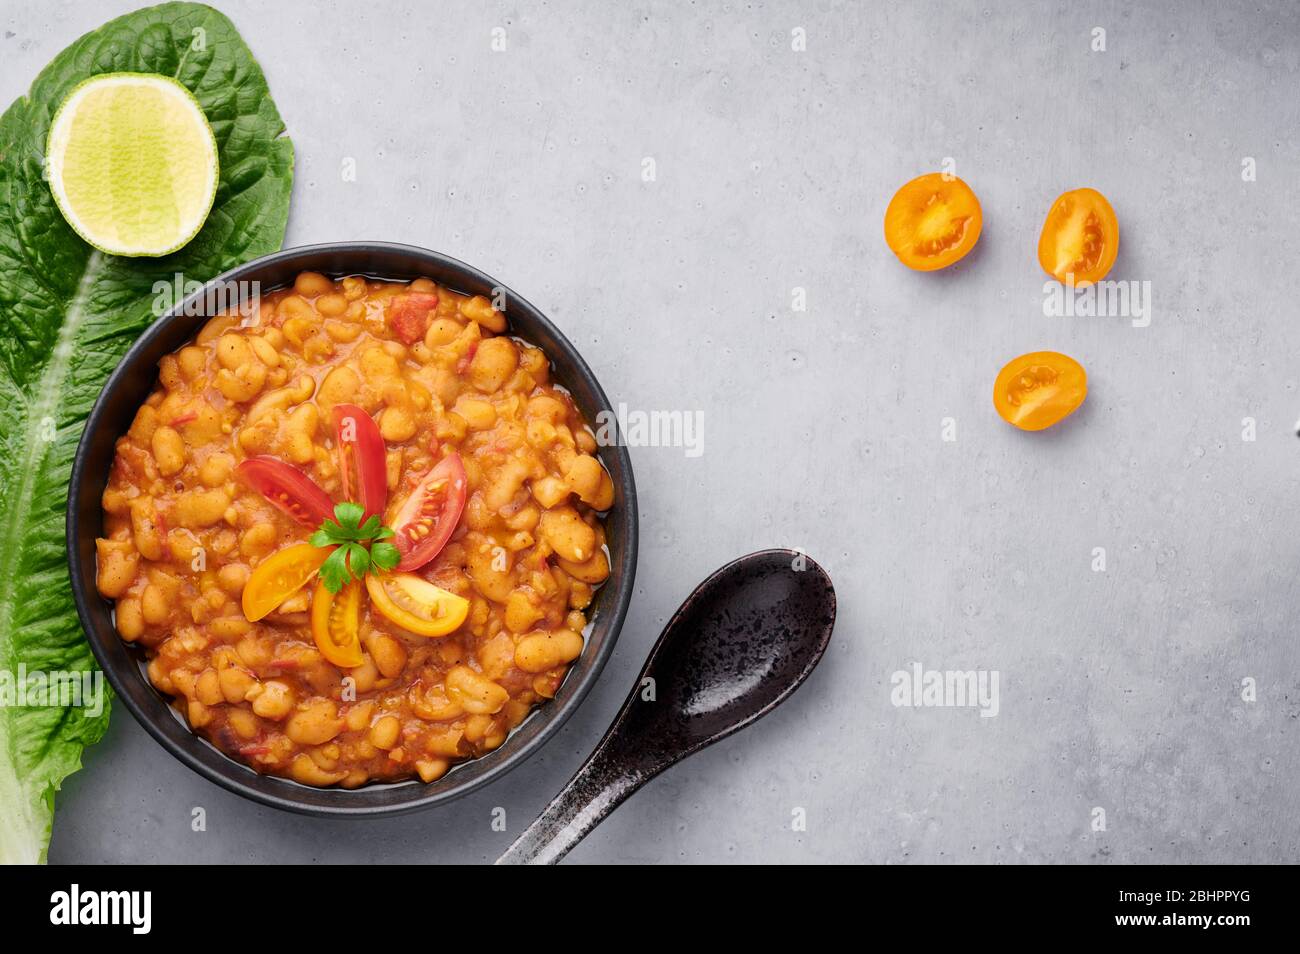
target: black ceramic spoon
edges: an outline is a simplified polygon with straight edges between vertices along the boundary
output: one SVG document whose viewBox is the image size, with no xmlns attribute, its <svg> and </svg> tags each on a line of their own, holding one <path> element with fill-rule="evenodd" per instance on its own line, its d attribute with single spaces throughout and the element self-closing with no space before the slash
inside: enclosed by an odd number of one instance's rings
<svg viewBox="0 0 1300 954">
<path fill-rule="evenodd" d="M 670 620 L 653 649 L 629 697 L 592 755 L 541 815 L 498 860 L 497 864 L 556 863 L 628 796 L 672 764 L 757 720 L 781 703 L 806 679 L 822 656 L 831 636 L 836 612 L 835 590 L 825 571 L 808 557 L 793 550 L 775 549 L 749 554 L 720 568 L 696 588 Z"/>
</svg>

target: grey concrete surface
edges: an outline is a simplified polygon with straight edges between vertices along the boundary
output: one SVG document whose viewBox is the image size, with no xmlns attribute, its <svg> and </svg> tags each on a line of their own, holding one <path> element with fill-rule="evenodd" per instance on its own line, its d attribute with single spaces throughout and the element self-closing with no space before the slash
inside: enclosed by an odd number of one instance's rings
<svg viewBox="0 0 1300 954">
<path fill-rule="evenodd" d="M 505 779 L 446 808 L 374 823 L 309 820 L 246 804 L 179 766 L 123 710 L 60 795 L 51 859 L 58 862 L 475 862 L 493 859 L 579 765 L 615 712 L 663 622 L 699 579 L 732 556 L 771 544 L 803 547 L 832 572 L 841 600 L 833 649 L 808 684 L 770 718 L 682 764 L 633 797 L 570 856 L 573 862 L 1248 862 L 1300 860 L 1296 564 L 1300 561 L 1297 317 L 1294 295 L 1300 156 L 1300 8 L 1290 3 L 889 3 L 258 3 L 221 1 L 262 62 L 299 156 L 287 245 L 368 237 L 415 243 L 456 255 L 501 278 L 548 312 L 583 351 L 616 403 L 703 413 L 704 454 L 635 447 L 643 536 L 636 599 L 615 656 L 588 701 L 544 752 Z M 1151 282 L 1152 319 L 1046 317 L 1035 243 L 1048 205 L 1062 190 L 1087 185 L 1103 190 L 1118 212 L 1124 240 L 1112 278 Z M 880 221 L 896 187 L 949 158 L 980 196 L 986 223 L 976 252 L 943 274 L 910 273 L 884 247 Z M 994 416 L 989 398 L 996 371 L 1015 354 L 1045 348 L 1069 352 L 1089 369 L 1091 392 L 1081 413 L 1048 433 L 1019 433 Z M 9 103 L 62 46 L 133 3 L 0 2 L 0 98 Z M 1000 712 L 893 706 L 890 675 L 918 661 L 929 669 L 999 672 Z M 207 832 L 189 830 L 192 807 L 207 809 Z M 491 829 L 495 807 L 505 808 L 508 832 Z M 492 28 L 504 28 L 507 50 L 492 51 Z M 1094 27 L 1106 30 L 1106 51 L 1091 50 Z M 807 311 L 791 310 L 795 288 L 806 289 Z M 791 50 L 793 29 L 806 30 L 806 51 Z M 1242 181 L 1243 158 L 1255 159 L 1256 181 Z"/>
</svg>

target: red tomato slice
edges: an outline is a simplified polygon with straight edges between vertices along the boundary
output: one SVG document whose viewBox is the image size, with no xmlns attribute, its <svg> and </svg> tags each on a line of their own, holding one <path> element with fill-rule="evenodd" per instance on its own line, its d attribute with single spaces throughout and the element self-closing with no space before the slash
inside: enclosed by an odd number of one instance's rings
<svg viewBox="0 0 1300 954">
<path fill-rule="evenodd" d="M 396 570 L 403 572 L 412 571 L 428 563 L 441 551 L 456 528 L 465 505 L 467 493 L 467 478 L 459 455 L 453 452 L 435 466 L 397 510 L 389 524 L 395 531 L 393 542 L 402 556 Z"/>
<path fill-rule="evenodd" d="M 273 457 L 262 455 L 246 459 L 237 466 L 236 471 L 245 481 L 274 505 L 299 522 L 313 529 L 318 528 L 323 521 L 333 518 L 333 504 L 327 494 L 301 471 Z"/>
<path fill-rule="evenodd" d="M 383 515 L 387 492 L 386 446 L 378 427 L 371 416 L 361 408 L 353 404 L 336 404 L 333 411 L 336 428 L 336 438 L 344 499 L 362 504 L 366 516 Z"/>
<path fill-rule="evenodd" d="M 409 346 L 423 339 L 428 329 L 433 311 L 437 308 L 439 301 L 437 294 L 424 292 L 407 292 L 394 295 L 388 304 L 387 315 L 389 324 L 396 335 Z"/>
</svg>

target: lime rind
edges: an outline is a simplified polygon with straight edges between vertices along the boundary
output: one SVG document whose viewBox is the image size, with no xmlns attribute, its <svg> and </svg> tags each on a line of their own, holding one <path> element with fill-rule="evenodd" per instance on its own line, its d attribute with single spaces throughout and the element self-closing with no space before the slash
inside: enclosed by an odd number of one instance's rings
<svg viewBox="0 0 1300 954">
<path fill-rule="evenodd" d="M 172 77 L 157 73 L 113 72 L 96 75 L 83 80 L 70 90 L 53 116 L 46 142 L 46 174 L 54 200 L 64 219 L 82 240 L 101 252 L 120 257 L 161 257 L 178 251 L 194 239 L 202 229 L 214 205 L 219 184 L 220 162 L 215 135 L 199 102 L 190 89 Z M 56 143 L 56 137 L 68 132 L 62 126 L 66 111 L 79 104 L 91 86 L 133 80 L 180 95 L 192 106 L 196 129 L 201 129 L 206 139 L 208 180 L 207 196 L 201 213 L 194 217 L 192 227 L 177 231 L 177 239 L 161 247 L 128 247 L 114 244 L 95 234 L 77 213 L 62 186 L 62 163 L 67 143 Z"/>
</svg>

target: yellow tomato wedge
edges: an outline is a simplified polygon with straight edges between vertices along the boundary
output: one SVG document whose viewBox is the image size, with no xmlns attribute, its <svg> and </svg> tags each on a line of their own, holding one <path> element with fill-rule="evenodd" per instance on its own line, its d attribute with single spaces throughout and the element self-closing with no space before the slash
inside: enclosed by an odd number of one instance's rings
<svg viewBox="0 0 1300 954">
<path fill-rule="evenodd" d="M 318 571 L 334 547 L 321 548 L 304 543 L 290 546 L 278 551 L 259 564 L 246 583 L 242 595 L 242 608 L 246 619 L 254 622 L 264 618 L 309 581 Z"/>
<path fill-rule="evenodd" d="M 469 601 L 432 584 L 413 573 L 394 572 L 381 574 L 367 574 L 365 578 L 366 587 L 374 609 L 397 626 L 416 634 L 432 637 L 447 635 L 461 626 L 468 614 Z"/>
<path fill-rule="evenodd" d="M 982 210 L 976 195 L 964 181 L 954 176 L 941 173 L 930 173 L 918 177 L 903 185 L 889 202 L 884 219 L 885 238 L 890 248 L 907 267 L 920 271 L 931 271 L 947 267 L 962 259 L 976 245 L 982 229 Z"/>
<path fill-rule="evenodd" d="M 1009 423 L 1023 430 L 1036 431 L 1052 426 L 1071 414 L 1084 402 L 1087 392 L 1087 373 L 1075 359 L 1061 353 L 1044 351 L 1024 354 L 1007 363 L 997 377 L 994 388 L 993 401 L 998 414 Z"/>
<path fill-rule="evenodd" d="M 329 662 L 341 668 L 354 668 L 362 665 L 364 659 L 359 638 L 360 628 L 361 584 L 353 580 L 336 594 L 329 591 L 322 581 L 317 583 L 313 596 L 311 612 L 311 627 L 314 640 L 321 653 Z"/>
<path fill-rule="evenodd" d="M 1103 279 L 1116 261 L 1119 243 L 1119 228 L 1116 214 L 1105 196 L 1092 188 L 1071 190 L 1059 196 L 1050 209 L 1041 232 L 1038 249 L 1039 262 L 1046 272 L 1062 283 L 1074 287 L 1087 287 Z"/>
</svg>

